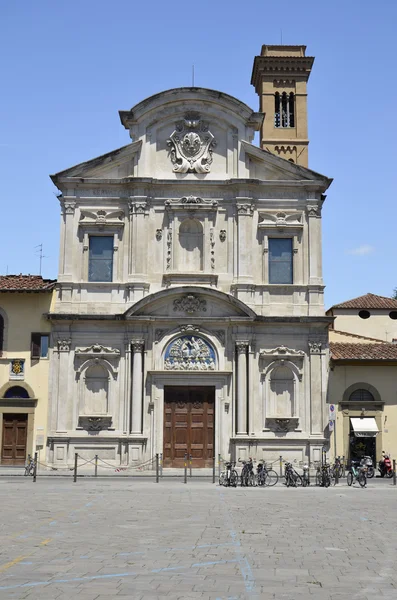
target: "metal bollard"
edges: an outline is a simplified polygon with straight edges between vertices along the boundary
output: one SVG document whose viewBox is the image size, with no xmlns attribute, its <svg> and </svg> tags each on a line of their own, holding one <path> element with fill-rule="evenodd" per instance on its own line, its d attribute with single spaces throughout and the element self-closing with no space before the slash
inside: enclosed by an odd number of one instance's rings
<svg viewBox="0 0 397 600">
<path fill-rule="evenodd" d="M 335 485 L 339 483 L 339 465 L 335 467 Z"/>
<path fill-rule="evenodd" d="M 185 454 L 184 467 L 184 484 L 187 484 L 187 454 Z"/>
<path fill-rule="evenodd" d="M 76 482 L 77 480 L 77 469 L 78 457 L 78 453 L 75 453 L 74 469 L 73 482 Z"/>
<path fill-rule="evenodd" d="M 162 479 L 163 475 L 163 455 L 164 454 L 160 453 L 160 476 Z"/>
<path fill-rule="evenodd" d="M 216 470 L 216 461 L 215 456 L 214 454 L 213 461 L 213 468 L 212 479 L 212 483 L 215 484 L 216 476 L 215 478 Z"/>
<path fill-rule="evenodd" d="M 342 459 L 342 477 L 345 477 L 345 457 L 343 454 Z"/>
<path fill-rule="evenodd" d="M 220 473 L 221 469 L 220 465 L 221 459 L 221 454 L 218 454 L 218 480 L 220 477 Z"/>
<path fill-rule="evenodd" d="M 283 475 L 282 466 L 282 455 L 279 456 L 280 466 L 280 477 L 284 476 Z"/>
<path fill-rule="evenodd" d="M 192 478 L 192 457 L 190 453 L 189 458 L 189 464 L 190 474 L 190 478 Z"/>
<path fill-rule="evenodd" d="M 98 469 L 98 455 L 95 455 L 95 467 L 94 476 L 97 477 Z"/>
<path fill-rule="evenodd" d="M 396 486 L 397 482 L 396 465 L 396 461 L 397 460 L 393 459 L 393 485 Z"/>
<path fill-rule="evenodd" d="M 37 466 L 38 454 L 39 453 L 35 452 L 34 457 L 34 465 L 33 478 L 33 482 L 36 482 L 37 472 Z"/>
<path fill-rule="evenodd" d="M 156 457 L 156 483 L 159 483 L 159 455 L 157 452 Z"/>
</svg>

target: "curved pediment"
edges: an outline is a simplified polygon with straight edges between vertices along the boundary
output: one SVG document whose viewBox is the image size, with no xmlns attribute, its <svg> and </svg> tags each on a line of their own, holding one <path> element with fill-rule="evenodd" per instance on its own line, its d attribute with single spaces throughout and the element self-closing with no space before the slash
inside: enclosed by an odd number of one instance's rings
<svg viewBox="0 0 397 600">
<path fill-rule="evenodd" d="M 147 296 L 135 304 L 126 311 L 124 315 L 126 319 L 132 318 L 136 316 L 151 316 L 175 318 L 182 317 L 208 318 L 221 317 L 242 317 L 251 320 L 255 319 L 256 315 L 254 311 L 242 302 L 230 295 L 217 290 L 193 286 L 185 286 L 164 290 Z"/>
</svg>

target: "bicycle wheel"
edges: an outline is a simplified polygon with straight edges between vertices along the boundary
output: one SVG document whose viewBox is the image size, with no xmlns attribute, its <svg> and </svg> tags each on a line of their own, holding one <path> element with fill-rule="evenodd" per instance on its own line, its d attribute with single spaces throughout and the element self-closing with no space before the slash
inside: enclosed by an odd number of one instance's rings
<svg viewBox="0 0 397 600">
<path fill-rule="evenodd" d="M 347 484 L 348 486 L 352 486 L 353 480 L 353 476 L 352 472 L 349 472 L 347 476 Z"/>
<path fill-rule="evenodd" d="M 255 486 L 256 480 L 255 481 L 255 476 L 253 472 L 251 472 L 248 474 L 247 481 L 247 485 L 251 487 Z"/>
<path fill-rule="evenodd" d="M 295 487 L 303 487 L 303 479 L 301 475 L 297 474 L 295 476 Z"/>
<path fill-rule="evenodd" d="M 367 479 L 365 474 L 364 473 L 360 473 L 358 477 L 358 482 L 361 487 L 365 487 L 367 482 Z"/>
<path fill-rule="evenodd" d="M 325 474 L 323 478 L 323 486 L 327 488 L 330 486 L 331 482 L 330 478 L 328 474 Z"/>
<path fill-rule="evenodd" d="M 321 486 L 322 484 L 322 478 L 321 473 L 316 473 L 316 484 L 317 486 Z"/>
<path fill-rule="evenodd" d="M 264 485 L 268 487 L 271 487 L 277 484 L 278 480 L 278 474 L 273 470 L 268 470 L 265 475 L 264 478 Z"/>
<path fill-rule="evenodd" d="M 392 478 L 394 473 L 393 470 L 389 470 L 391 471 L 386 472 L 386 477 L 388 478 Z"/>
<path fill-rule="evenodd" d="M 28 476 L 29 474 L 29 466 L 27 466 L 25 467 L 24 476 Z"/>
<path fill-rule="evenodd" d="M 225 484 L 226 479 L 225 472 L 222 472 L 219 477 L 219 486 L 224 486 Z"/>
</svg>

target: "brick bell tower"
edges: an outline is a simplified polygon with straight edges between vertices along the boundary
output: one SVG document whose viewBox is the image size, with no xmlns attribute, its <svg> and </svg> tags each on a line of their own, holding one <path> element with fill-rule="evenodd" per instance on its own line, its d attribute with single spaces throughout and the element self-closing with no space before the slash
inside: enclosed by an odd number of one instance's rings
<svg viewBox="0 0 397 600">
<path fill-rule="evenodd" d="M 315 57 L 305 57 L 306 46 L 274 45 L 262 45 L 261 56 L 256 56 L 254 60 L 251 82 L 260 98 L 260 110 L 265 116 L 260 133 L 261 137 L 260 144 L 261 148 L 304 167 L 308 167 L 308 148 L 307 105 L 307 84 Z"/>
</svg>

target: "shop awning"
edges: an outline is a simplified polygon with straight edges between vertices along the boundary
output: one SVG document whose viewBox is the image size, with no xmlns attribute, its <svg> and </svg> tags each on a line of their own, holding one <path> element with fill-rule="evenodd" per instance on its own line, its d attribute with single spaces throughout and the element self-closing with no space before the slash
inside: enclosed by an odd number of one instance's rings
<svg viewBox="0 0 397 600">
<path fill-rule="evenodd" d="M 351 423 L 356 437 L 375 437 L 379 432 L 376 422 L 375 417 L 365 417 L 361 418 L 351 418 Z"/>
</svg>

